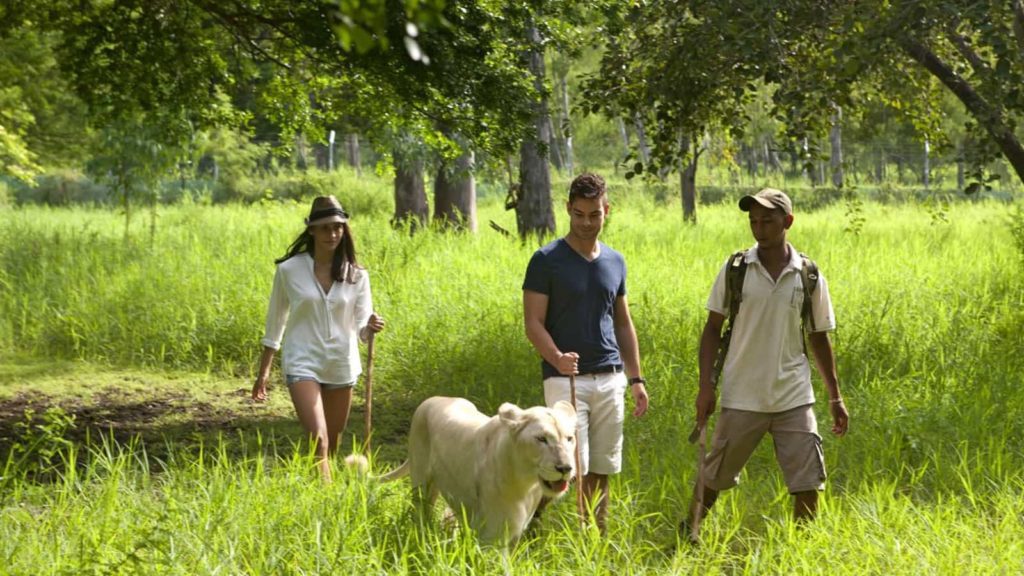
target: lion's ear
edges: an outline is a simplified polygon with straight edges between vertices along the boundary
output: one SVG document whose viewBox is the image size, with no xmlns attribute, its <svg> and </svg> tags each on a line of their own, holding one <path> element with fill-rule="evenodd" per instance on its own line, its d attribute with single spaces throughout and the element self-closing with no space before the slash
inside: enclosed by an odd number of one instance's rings
<svg viewBox="0 0 1024 576">
<path fill-rule="evenodd" d="M 576 418 L 577 414 L 574 406 L 568 401 L 561 400 L 556 402 L 553 408 L 555 411 L 560 412 L 571 418 Z"/>
<path fill-rule="evenodd" d="M 514 404 L 510 403 L 503 403 L 498 410 L 498 414 L 502 422 L 506 425 L 514 429 L 521 423 L 525 412 L 520 408 Z"/>
</svg>

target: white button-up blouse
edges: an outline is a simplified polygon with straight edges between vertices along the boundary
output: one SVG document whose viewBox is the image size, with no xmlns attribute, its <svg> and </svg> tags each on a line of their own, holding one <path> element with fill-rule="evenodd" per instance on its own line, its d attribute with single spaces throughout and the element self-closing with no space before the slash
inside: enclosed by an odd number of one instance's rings
<svg viewBox="0 0 1024 576">
<path fill-rule="evenodd" d="M 354 382 L 361 372 L 358 344 L 359 333 L 367 324 L 373 309 L 368 272 L 357 268 L 354 283 L 335 281 L 326 294 L 315 276 L 312 256 L 304 252 L 278 264 L 268 307 L 263 345 L 276 350 L 282 350 L 282 370 L 285 375 L 309 376 L 321 383 L 344 384 Z"/>
</svg>

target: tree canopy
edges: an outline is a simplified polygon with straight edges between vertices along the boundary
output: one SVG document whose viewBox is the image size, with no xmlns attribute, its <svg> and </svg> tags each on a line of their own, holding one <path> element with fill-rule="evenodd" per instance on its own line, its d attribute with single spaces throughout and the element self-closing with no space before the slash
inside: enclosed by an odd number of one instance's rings
<svg viewBox="0 0 1024 576">
<path fill-rule="evenodd" d="M 685 172 L 681 188 L 692 188 L 697 156 L 717 146 L 720 162 L 759 162 L 781 171 L 780 150 L 795 163 L 821 162 L 829 129 L 841 123 L 855 146 L 931 146 L 974 165 L 972 191 L 989 182 L 981 169 L 1001 155 L 1024 181 L 1024 149 L 1020 145 L 1024 70 L 1024 0 L 947 0 L 789 1 L 709 0 L 620 2 L 455 0 L 179 0 L 10 0 L 0 5 L 0 173 L 27 181 L 49 164 L 105 166 L 94 152 L 126 131 L 141 134 L 132 150 L 159 150 L 158 173 L 193 159 L 214 128 L 250 138 L 255 151 L 295 147 L 294 166 L 304 168 L 309 144 L 326 142 L 330 130 L 369 141 L 382 155 L 422 154 L 430 170 L 474 152 L 477 161 L 507 166 L 530 149 L 541 169 L 572 145 L 566 137 L 582 110 L 600 115 L 602 150 L 617 154 L 616 138 L 628 146 L 632 132 L 637 157 L 629 172 L 665 176 L 670 169 Z M 544 207 L 551 202 L 520 174 L 520 197 Z M 599 64 L 582 63 L 579 48 L 592 42 L 601 43 Z M 580 95 L 568 93 L 583 67 L 591 71 Z M 556 119 L 546 112 L 552 83 L 558 87 Z M 550 179 L 536 178 L 540 188 L 550 188 Z M 523 227 L 551 230 L 553 223 Z M 880 137 L 877 126 L 893 128 Z"/>
<path fill-rule="evenodd" d="M 944 86 L 961 101 L 972 118 L 967 128 L 979 144 L 969 151 L 977 166 L 1000 152 L 1024 181 L 1024 152 L 1016 132 L 1024 110 L 1021 86 L 1024 73 L 1024 8 L 1021 1 L 877 0 L 862 2 L 795 0 L 781 3 L 744 0 L 674 2 L 655 0 L 614 7 L 607 14 L 608 47 L 599 73 L 591 78 L 587 89 L 594 109 L 613 114 L 636 113 L 650 117 L 655 141 L 653 164 L 672 168 L 683 151 L 678 135 L 721 126 L 741 133 L 747 123 L 743 104 L 757 94 L 760 83 L 773 84 L 772 114 L 784 121 L 786 133 L 793 140 L 824 131 L 836 106 L 855 113 L 871 108 L 865 104 L 877 100 L 906 115 L 935 141 L 941 138 L 943 108 L 938 105 L 938 86 Z"/>
<path fill-rule="evenodd" d="M 11 18 L 21 17 L 21 26 L 58 33 L 57 56 L 70 83 L 96 119 L 103 123 L 144 114 L 148 123 L 159 125 L 169 141 L 182 141 L 195 128 L 245 121 L 229 103 L 258 83 L 261 112 L 280 126 L 286 136 L 300 132 L 321 140 L 326 122 L 353 121 L 374 127 L 373 134 L 410 130 L 428 140 L 439 140 L 438 124 L 468 137 L 478 149 L 512 150 L 522 136 L 534 87 L 516 64 L 516 43 L 509 43 L 507 12 L 500 3 L 469 2 L 446 5 L 442 0 L 301 2 L 282 0 L 87 1 L 49 0 L 39 5 L 31 18 L 15 4 L 9 8 Z"/>
</svg>

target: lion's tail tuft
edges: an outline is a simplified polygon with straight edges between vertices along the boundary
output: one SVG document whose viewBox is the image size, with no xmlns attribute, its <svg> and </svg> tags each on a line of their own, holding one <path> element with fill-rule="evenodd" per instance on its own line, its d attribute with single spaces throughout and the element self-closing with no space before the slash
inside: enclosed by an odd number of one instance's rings
<svg viewBox="0 0 1024 576">
<path fill-rule="evenodd" d="M 350 454 L 344 458 L 344 464 L 346 468 L 353 471 L 359 475 L 365 475 L 369 470 L 369 462 L 365 455 L 359 454 Z"/>
<path fill-rule="evenodd" d="M 388 482 L 400 479 L 409 475 L 409 462 L 407 459 L 402 465 L 388 473 L 378 478 L 381 482 Z"/>
</svg>

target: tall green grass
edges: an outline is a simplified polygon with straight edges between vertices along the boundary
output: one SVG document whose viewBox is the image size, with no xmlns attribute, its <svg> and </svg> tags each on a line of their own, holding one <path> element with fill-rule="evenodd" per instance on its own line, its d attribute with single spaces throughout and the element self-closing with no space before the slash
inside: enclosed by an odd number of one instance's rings
<svg viewBox="0 0 1024 576">
<path fill-rule="evenodd" d="M 608 535 L 602 539 L 592 528 L 581 533 L 574 522 L 571 498 L 552 507 L 541 530 L 510 550 L 480 546 L 470 533 L 442 526 L 421 527 L 410 513 L 405 484 L 380 484 L 339 470 L 333 485 L 320 485 L 309 454 L 264 456 L 260 451 L 238 455 L 218 444 L 152 465 L 139 447 L 98 443 L 88 448 L 89 454 L 69 451 L 67 472 L 52 484 L 16 483 L 0 502 L 0 553 L 3 574 L 577 574 L 758 574 L 763 573 L 812 574 L 1014 574 L 1024 569 L 1024 541 L 1019 520 L 1024 512 L 1024 485 L 1018 476 L 983 495 L 965 486 L 958 493 L 910 494 L 906 481 L 879 474 L 855 491 L 826 495 L 817 521 L 802 528 L 792 524 L 770 492 L 784 489 L 769 477 L 759 479 L 764 488 L 741 487 L 742 495 L 725 497 L 705 524 L 700 548 L 675 541 L 671 503 L 679 491 L 668 478 L 628 474 L 616 484 Z M 968 476 L 978 473 L 974 466 L 959 469 Z"/>
<path fill-rule="evenodd" d="M 10 573 L 344 573 L 355 567 L 367 573 L 831 573 L 1014 573 L 1024 570 L 1024 475 L 1020 438 L 1024 432 L 1023 281 L 1005 204 L 957 203 L 943 215 L 916 205 L 863 205 L 858 233 L 850 232 L 848 208 L 841 204 L 798 214 L 790 240 L 816 260 L 829 282 L 839 326 L 834 335 L 841 383 L 851 412 L 849 437 L 824 440 L 830 479 L 820 519 L 802 531 L 788 521 L 790 505 L 767 442 L 754 456 L 739 488 L 725 495 L 706 523 L 704 546 L 675 552 L 674 526 L 688 499 L 696 455 L 684 439 L 693 422 L 697 342 L 710 283 L 729 252 L 753 244 L 743 216 L 731 203 L 702 207 L 698 226 L 683 225 L 677 204 L 660 202 L 631 188 L 616 196 L 603 240 L 627 256 L 630 300 L 652 399 L 650 416 L 628 422 L 624 473 L 615 479 L 609 539 L 576 533 L 568 503 L 557 507 L 538 539 L 507 553 L 480 548 L 466 535 L 417 530 L 407 517 L 405 486 L 381 486 L 352 477 L 321 488 L 305 459 L 214 446 L 200 457 L 192 451 L 171 454 L 158 468 L 135 447 L 83 448 L 55 483 L 40 484 L 27 477 L 8 482 L 0 513 L 0 557 Z M 155 236 L 140 222 L 125 244 L 118 214 L 89 209 L 5 208 L 0 213 L 0 346 L 10 353 L 227 373 L 248 384 L 258 349 L 274 260 L 300 230 L 306 203 L 270 203 L 241 207 L 161 207 Z M 509 239 L 487 228 L 488 219 L 514 231 L 514 215 L 485 202 L 477 235 L 421 233 L 411 237 L 388 226 L 386 212 L 368 210 L 352 219 L 360 258 L 370 270 L 376 307 L 389 321 L 378 342 L 375 386 L 406 419 L 417 402 L 432 394 L 467 396 L 489 413 L 504 401 L 541 404 L 539 360 L 524 338 L 521 317 L 521 277 L 536 243 Z"/>
</svg>

